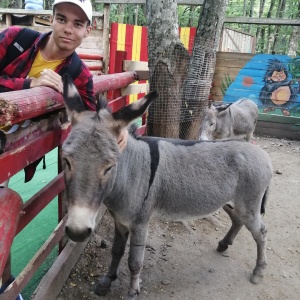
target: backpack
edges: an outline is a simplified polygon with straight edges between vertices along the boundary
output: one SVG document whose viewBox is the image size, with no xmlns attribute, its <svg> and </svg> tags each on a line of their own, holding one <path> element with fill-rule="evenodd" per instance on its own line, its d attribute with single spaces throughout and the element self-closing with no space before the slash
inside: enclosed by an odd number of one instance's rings
<svg viewBox="0 0 300 300">
<path fill-rule="evenodd" d="M 25 51 L 29 49 L 33 44 L 37 38 L 42 34 L 32 29 L 26 28 L 22 28 L 19 32 L 13 42 L 8 46 L 5 59 L 0 62 L 0 70 L 2 70 L 8 65 L 12 62 Z M 75 51 L 73 56 L 72 63 L 61 70 L 61 73 L 68 72 L 74 81 L 78 77 L 81 71 L 81 60 Z"/>
</svg>

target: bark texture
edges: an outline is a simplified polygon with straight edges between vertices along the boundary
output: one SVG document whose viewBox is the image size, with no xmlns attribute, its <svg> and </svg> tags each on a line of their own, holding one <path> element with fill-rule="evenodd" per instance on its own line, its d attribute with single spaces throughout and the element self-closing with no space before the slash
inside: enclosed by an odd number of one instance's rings
<svg viewBox="0 0 300 300">
<path fill-rule="evenodd" d="M 182 83 L 186 77 L 189 58 L 189 54 L 182 44 L 179 38 L 178 30 L 177 1 L 173 0 L 165 0 L 161 1 L 153 0 L 146 0 L 147 11 L 149 48 L 148 49 L 148 59 L 150 79 L 150 90 L 156 90 L 159 94 L 159 98 L 151 106 L 149 110 L 148 121 L 148 135 L 164 137 L 168 137 L 179 138 L 181 99 Z"/>
<path fill-rule="evenodd" d="M 204 4 L 199 20 L 194 45 L 192 56 L 190 60 L 187 77 L 184 83 L 182 98 L 182 121 L 180 131 L 180 137 L 184 139 L 198 139 L 204 109 L 207 106 L 213 77 L 216 60 L 216 54 L 225 17 L 225 12 L 227 4 L 227 0 L 206 0 Z"/>
</svg>

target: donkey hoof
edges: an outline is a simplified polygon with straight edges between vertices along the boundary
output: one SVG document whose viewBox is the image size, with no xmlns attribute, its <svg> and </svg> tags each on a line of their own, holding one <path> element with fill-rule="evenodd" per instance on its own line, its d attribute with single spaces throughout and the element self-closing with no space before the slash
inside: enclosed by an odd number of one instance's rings
<svg viewBox="0 0 300 300">
<path fill-rule="evenodd" d="M 126 298 L 126 300 L 134 300 L 138 299 L 139 291 L 136 290 L 131 288 L 128 292 L 128 294 Z"/>
<path fill-rule="evenodd" d="M 225 244 L 221 241 L 219 241 L 217 249 L 218 252 L 223 252 L 228 249 L 228 245 Z"/>
<path fill-rule="evenodd" d="M 100 296 L 105 296 L 108 292 L 110 288 L 111 284 L 111 282 L 110 278 L 106 277 L 104 277 L 100 279 L 95 289 L 95 293 Z"/>
<path fill-rule="evenodd" d="M 253 274 L 250 279 L 250 282 L 253 284 L 259 284 L 262 280 L 263 276 L 261 275 Z"/>
</svg>

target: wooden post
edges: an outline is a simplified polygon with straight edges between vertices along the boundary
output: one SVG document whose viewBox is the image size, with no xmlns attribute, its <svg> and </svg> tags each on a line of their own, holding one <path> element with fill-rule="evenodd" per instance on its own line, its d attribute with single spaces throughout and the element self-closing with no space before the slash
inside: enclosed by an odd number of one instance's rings
<svg viewBox="0 0 300 300">
<path fill-rule="evenodd" d="M 126 60 L 127 56 L 127 52 L 125 51 L 116 51 L 115 54 L 115 60 L 114 73 L 122 73 L 123 71 L 123 61 Z M 115 99 L 121 96 L 121 89 L 117 89 L 112 91 L 112 99 Z"/>
<path fill-rule="evenodd" d="M 110 41 L 109 40 L 110 28 L 110 24 L 109 20 L 110 16 L 110 4 L 104 4 L 104 14 L 103 33 L 103 45 L 104 57 L 103 61 L 104 67 L 103 65 L 103 70 L 105 74 L 108 74 L 109 54 L 109 45 Z"/>
<path fill-rule="evenodd" d="M 22 204 L 22 200 L 20 196 L 15 192 L 8 188 L 0 189 L 0 240 L 0 277 L 1 279 L 7 260 L 9 257 L 11 247 L 17 228 L 21 210 Z"/>
</svg>

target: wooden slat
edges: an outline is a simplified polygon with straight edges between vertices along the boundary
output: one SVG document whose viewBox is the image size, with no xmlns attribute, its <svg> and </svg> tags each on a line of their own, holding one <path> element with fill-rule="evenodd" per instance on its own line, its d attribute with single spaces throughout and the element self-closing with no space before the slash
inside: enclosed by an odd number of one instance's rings
<svg viewBox="0 0 300 300">
<path fill-rule="evenodd" d="M 0 214 L 0 278 L 1 278 L 8 258 L 10 253 L 10 249 L 15 235 L 22 205 L 22 200 L 19 194 L 8 188 L 0 189 L 0 201 L 1 205 Z"/>
<path fill-rule="evenodd" d="M 16 235 L 22 230 L 42 211 L 57 195 L 63 191 L 65 187 L 63 177 L 63 173 L 61 173 L 52 180 L 45 186 L 40 190 L 25 203 L 22 209 L 22 213 L 23 212 L 18 225 Z"/>
<path fill-rule="evenodd" d="M 147 71 L 149 70 L 148 66 L 148 62 L 135 61 L 129 60 L 124 60 L 123 63 L 123 70 L 126 71 Z"/>
<path fill-rule="evenodd" d="M 258 120 L 255 131 L 255 134 L 262 135 L 264 135 L 279 138 L 290 139 L 295 140 L 299 140 L 300 142 L 300 126 L 296 126 L 291 124 L 285 124 L 273 122 L 269 122 Z"/>
<path fill-rule="evenodd" d="M 31 297 L 31 300 L 56 300 L 64 284 L 68 278 L 72 269 L 75 265 L 89 240 L 81 243 L 76 243 L 69 241 L 66 245 L 63 250 L 53 264 L 41 281 Z M 102 204 L 99 212 L 96 219 L 96 224 L 98 224 L 102 218 L 107 208 Z"/>
<path fill-rule="evenodd" d="M 146 2 L 146 0 L 95 0 L 95 3 L 115 4 L 145 4 Z M 196 6 L 203 5 L 204 0 L 177 0 L 177 3 L 181 5 L 192 5 Z"/>
<path fill-rule="evenodd" d="M 0 125 L 8 125 L 17 123 L 34 117 L 39 116 L 64 107 L 63 96 L 49 87 L 39 87 L 20 91 L 15 91 L 3 93 L 0 94 Z M 137 74 L 134 72 L 125 72 L 121 73 L 108 75 L 94 76 L 93 80 L 94 84 L 94 90 L 102 93 L 107 91 L 125 87 L 137 79 Z"/>
<path fill-rule="evenodd" d="M 0 163 L 1 167 L 0 178 L 0 182 L 4 182 L 28 165 L 52 150 L 56 147 L 62 144 L 66 137 L 71 127 L 66 125 L 63 129 L 56 129 L 52 131 L 45 133 L 39 137 L 28 142 L 16 149 L 13 149 L 0 155 Z"/>
<path fill-rule="evenodd" d="M 122 94 L 123 96 L 128 95 L 134 94 L 147 93 L 149 92 L 149 84 L 147 83 L 143 83 L 145 84 L 131 84 L 126 87 L 123 89 L 122 90 Z"/>
<path fill-rule="evenodd" d="M 24 15 L 34 15 L 32 16 L 38 15 L 51 16 L 52 14 L 52 10 L 34 10 L 24 9 L 6 8 L 0 8 L 0 14 L 5 14 Z M 101 17 L 104 15 L 102 14 L 104 13 L 100 12 L 93 11 L 93 17 Z"/>
<path fill-rule="evenodd" d="M 57 243 L 59 242 L 64 234 L 64 230 L 66 219 L 67 221 L 67 216 L 65 216 L 55 229 L 47 240 L 43 245 L 37 252 L 27 265 L 9 287 L 5 290 L 3 294 L 0 294 L 0 300 L 10 300 L 15 299 L 28 283 L 40 266 L 43 263 Z"/>
</svg>

